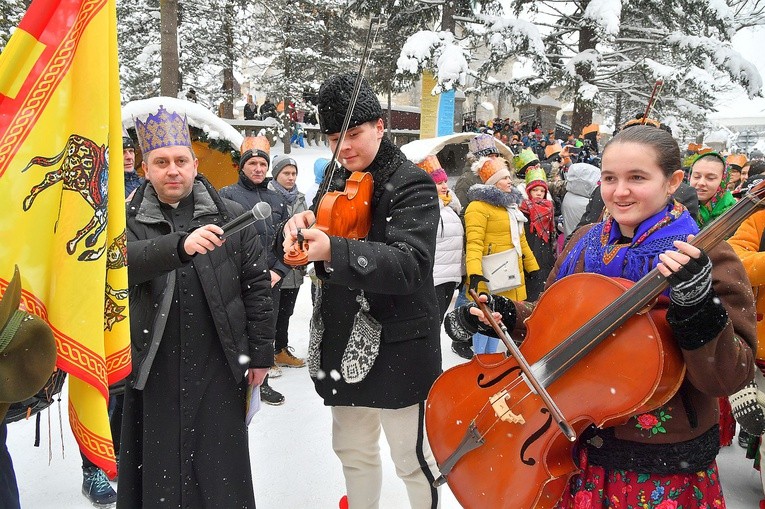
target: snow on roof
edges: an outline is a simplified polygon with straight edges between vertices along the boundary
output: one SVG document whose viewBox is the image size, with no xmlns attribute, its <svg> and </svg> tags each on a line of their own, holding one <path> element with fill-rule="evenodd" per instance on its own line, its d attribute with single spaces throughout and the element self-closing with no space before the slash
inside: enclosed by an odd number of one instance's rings
<svg viewBox="0 0 765 509">
<path fill-rule="evenodd" d="M 471 132 L 464 132 L 439 137 L 416 140 L 408 143 L 402 146 L 401 150 L 408 159 L 416 164 L 422 161 L 429 155 L 435 155 L 446 146 L 452 144 L 468 143 L 469 140 L 479 135 L 479 133 Z M 499 140 L 495 140 L 495 145 L 501 154 L 510 160 L 514 155 L 511 149 Z"/>
<path fill-rule="evenodd" d="M 122 107 L 122 124 L 125 129 L 134 127 L 134 118 L 144 119 L 149 115 L 157 112 L 160 106 L 164 106 L 169 111 L 185 114 L 189 125 L 202 129 L 210 138 L 227 140 L 233 149 L 238 150 L 244 138 L 242 134 L 222 119 L 218 117 L 201 105 L 185 100 L 168 97 L 156 97 L 132 101 Z"/>
</svg>

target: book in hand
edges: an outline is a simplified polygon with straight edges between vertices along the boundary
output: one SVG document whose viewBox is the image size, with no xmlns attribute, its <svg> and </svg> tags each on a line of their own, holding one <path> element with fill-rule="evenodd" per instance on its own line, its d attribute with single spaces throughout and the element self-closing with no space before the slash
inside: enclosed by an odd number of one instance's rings
<svg viewBox="0 0 765 509">
<path fill-rule="evenodd" d="M 260 409 L 261 404 L 260 391 L 260 385 L 255 386 L 250 384 L 248 384 L 246 391 L 246 425 L 250 424 L 254 416 Z"/>
</svg>

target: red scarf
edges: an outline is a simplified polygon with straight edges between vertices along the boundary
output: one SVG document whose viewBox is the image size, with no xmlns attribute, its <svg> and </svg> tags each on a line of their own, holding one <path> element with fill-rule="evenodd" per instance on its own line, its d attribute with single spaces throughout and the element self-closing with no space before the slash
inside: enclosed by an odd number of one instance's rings
<svg viewBox="0 0 765 509">
<path fill-rule="evenodd" d="M 554 216 L 553 201 L 545 199 L 524 199 L 519 208 L 529 220 L 530 226 L 530 232 L 535 233 L 538 237 L 542 238 L 545 243 L 549 243 L 551 234 L 554 230 Z"/>
</svg>

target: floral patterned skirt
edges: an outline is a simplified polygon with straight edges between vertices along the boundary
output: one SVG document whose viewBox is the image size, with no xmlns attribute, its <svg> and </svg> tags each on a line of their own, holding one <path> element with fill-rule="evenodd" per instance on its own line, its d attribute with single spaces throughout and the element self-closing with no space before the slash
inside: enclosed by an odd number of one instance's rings
<svg viewBox="0 0 765 509">
<path fill-rule="evenodd" d="M 587 464 L 586 450 L 580 450 L 581 474 L 574 477 L 555 509 L 725 509 L 725 504 L 716 463 L 712 463 L 707 469 L 691 474 L 658 475 L 654 474 L 643 474 L 622 470 L 607 470 L 601 466 Z"/>
</svg>

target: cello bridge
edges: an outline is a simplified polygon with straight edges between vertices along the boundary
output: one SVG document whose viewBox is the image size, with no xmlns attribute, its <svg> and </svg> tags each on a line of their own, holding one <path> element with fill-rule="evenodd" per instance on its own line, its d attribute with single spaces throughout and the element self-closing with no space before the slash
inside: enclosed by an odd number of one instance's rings
<svg viewBox="0 0 765 509">
<path fill-rule="evenodd" d="M 525 424 L 525 418 L 520 414 L 516 414 L 511 411 L 507 403 L 510 397 L 506 389 L 495 394 L 489 398 L 489 402 L 494 410 L 496 417 L 503 421 L 515 424 Z"/>
</svg>

